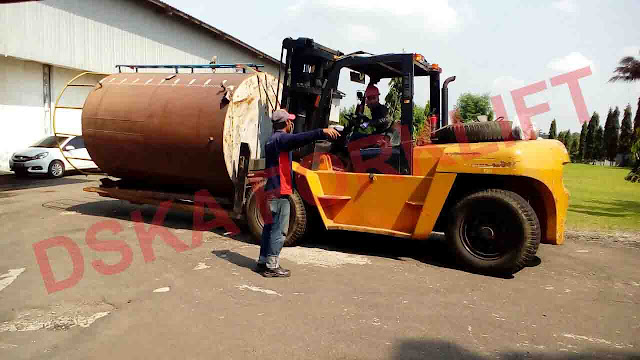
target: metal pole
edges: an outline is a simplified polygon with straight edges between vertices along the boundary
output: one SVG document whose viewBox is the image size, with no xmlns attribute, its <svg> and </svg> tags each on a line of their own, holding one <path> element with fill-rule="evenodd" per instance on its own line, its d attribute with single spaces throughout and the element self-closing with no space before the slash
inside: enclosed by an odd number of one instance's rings
<svg viewBox="0 0 640 360">
<path fill-rule="evenodd" d="M 275 95 L 276 97 L 276 103 L 278 103 L 278 96 L 280 87 L 281 71 L 283 65 L 282 62 L 283 55 L 284 49 L 284 43 L 281 49 L 281 53 L 279 65 L 278 80 L 277 90 Z"/>
<path fill-rule="evenodd" d="M 448 84 L 451 82 L 455 81 L 456 77 L 457 76 L 451 76 L 444 81 L 442 88 L 442 97 L 441 102 L 442 100 L 441 119 L 441 126 L 443 127 L 448 125 Z"/>
</svg>

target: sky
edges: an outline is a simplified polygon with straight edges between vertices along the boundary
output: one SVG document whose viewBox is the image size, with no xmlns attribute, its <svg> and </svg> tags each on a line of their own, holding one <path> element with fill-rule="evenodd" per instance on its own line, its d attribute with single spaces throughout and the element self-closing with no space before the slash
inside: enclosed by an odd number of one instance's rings
<svg viewBox="0 0 640 360">
<path fill-rule="evenodd" d="M 421 53 L 429 63 L 437 63 L 443 70 L 441 79 L 454 75 L 458 78 L 449 87 L 449 104 L 454 104 L 459 96 L 466 92 L 502 95 L 508 116 L 513 117 L 516 111 L 509 91 L 544 80 L 548 89 L 525 98 L 528 108 L 547 101 L 551 111 L 532 117 L 534 124 L 544 132 L 548 131 L 552 119 L 556 118 L 558 131 L 569 129 L 577 133 L 581 126 L 567 85 L 550 86 L 551 77 L 589 66 L 593 74 L 579 80 L 589 115 L 597 110 L 603 126 L 609 106 L 622 108 L 631 103 L 634 116 L 640 95 L 640 83 L 608 83 L 609 78 L 621 57 L 628 55 L 640 57 L 640 24 L 634 19 L 640 12 L 640 1 L 543 0 L 539 1 L 401 0 L 386 1 L 372 0 L 296 0 L 231 2 L 192 0 L 163 0 L 169 4 L 279 59 L 282 40 L 287 37 L 309 37 L 326 46 L 346 53 L 361 50 L 376 54 L 398 52 Z M 339 89 L 347 94 L 342 105 L 354 104 L 356 91 L 364 87 L 341 77 Z M 415 103 L 424 105 L 429 97 L 428 81 L 419 80 L 415 87 Z M 388 89 L 382 80 L 380 88 L 383 98 Z"/>
</svg>

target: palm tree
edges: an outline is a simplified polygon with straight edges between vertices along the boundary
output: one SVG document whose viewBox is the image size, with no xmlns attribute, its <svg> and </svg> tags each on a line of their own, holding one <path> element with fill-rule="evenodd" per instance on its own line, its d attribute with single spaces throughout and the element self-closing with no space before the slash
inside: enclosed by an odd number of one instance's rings
<svg viewBox="0 0 640 360">
<path fill-rule="evenodd" d="M 624 56 L 619 62 L 619 66 L 614 71 L 615 75 L 610 78 L 608 82 L 615 82 L 620 81 L 627 82 L 631 82 L 640 80 L 640 60 L 637 59 L 631 56 Z M 636 165 L 625 179 L 634 182 L 640 182 L 640 161 L 639 157 L 640 151 L 640 137 L 638 137 L 633 145 L 634 153 L 636 157 Z M 640 112 L 640 108 L 636 110 Z M 640 103 L 640 97 L 639 99 L 639 105 Z"/>
<path fill-rule="evenodd" d="M 632 56 L 625 56 L 619 61 L 619 65 L 614 71 L 614 76 L 610 78 L 609 82 L 615 82 L 619 81 L 630 82 L 640 80 L 640 61 Z"/>
</svg>

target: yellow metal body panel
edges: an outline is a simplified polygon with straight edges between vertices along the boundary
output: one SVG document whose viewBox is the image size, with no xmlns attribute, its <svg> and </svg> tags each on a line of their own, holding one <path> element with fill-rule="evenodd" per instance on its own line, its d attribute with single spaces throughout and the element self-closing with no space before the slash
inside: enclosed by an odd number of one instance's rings
<svg viewBox="0 0 640 360">
<path fill-rule="evenodd" d="M 547 226 L 545 242 L 558 244 L 563 242 L 564 225 L 568 203 L 568 194 L 562 182 L 562 165 L 570 160 L 561 142 L 551 140 L 510 142 L 469 144 L 452 144 L 417 146 L 413 149 L 413 175 L 370 174 L 333 171 L 329 157 L 322 156 L 314 162 L 316 170 L 310 170 L 294 162 L 293 170 L 307 181 L 301 192 L 307 201 L 316 205 L 326 228 L 376 233 L 408 238 L 425 239 L 431 233 L 458 174 L 510 175 L 531 183 L 545 207 L 545 218 L 540 220 Z"/>
<path fill-rule="evenodd" d="M 562 143 L 556 140 L 536 140 L 532 141 L 498 142 L 469 144 L 453 144 L 431 145 L 414 147 L 414 175 L 420 175 L 427 176 L 432 173 L 442 173 L 500 175 L 517 176 L 523 181 L 531 181 L 537 192 L 531 196 L 541 197 L 545 208 L 546 218 L 539 220 L 547 225 L 546 237 L 541 242 L 559 244 L 564 241 L 564 228 L 568 204 L 569 194 L 563 183 L 563 165 L 570 161 L 566 149 Z"/>
<path fill-rule="evenodd" d="M 294 171 L 305 177 L 310 190 L 311 200 L 318 208 L 321 217 L 327 229 L 336 229 L 376 233 L 411 238 L 426 238 L 430 234 L 455 178 L 455 174 L 438 174 L 434 177 L 338 172 L 330 170 L 321 170 L 311 171 L 294 162 Z"/>
</svg>

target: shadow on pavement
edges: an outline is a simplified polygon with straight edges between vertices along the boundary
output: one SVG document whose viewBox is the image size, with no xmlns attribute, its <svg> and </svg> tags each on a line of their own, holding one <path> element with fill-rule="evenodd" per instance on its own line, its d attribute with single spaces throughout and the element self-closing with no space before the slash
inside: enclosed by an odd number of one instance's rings
<svg viewBox="0 0 640 360">
<path fill-rule="evenodd" d="M 428 240 L 418 240 L 404 239 L 381 235 L 343 231 L 318 231 L 299 246 L 315 248 L 354 254 L 387 258 L 402 261 L 407 258 L 434 266 L 459 270 L 465 270 L 460 268 L 450 254 L 444 235 L 439 233 L 433 233 Z M 101 200 L 99 201 L 76 204 L 59 210 L 74 211 L 82 214 L 100 217 L 113 218 L 126 221 L 132 221 L 131 213 L 140 209 L 145 224 L 151 224 L 157 208 L 150 205 L 135 205 L 123 200 Z M 191 213 L 174 210 L 170 210 L 166 217 L 163 226 L 172 229 L 192 230 L 193 219 Z M 242 222 L 235 222 L 244 232 L 232 236 L 224 235 L 227 231 L 223 228 L 215 229 L 210 232 L 250 244 L 255 243 Z M 234 253 L 228 253 L 230 262 L 238 261 L 237 265 L 251 268 L 255 264 L 255 260 L 246 258 L 242 255 Z M 537 266 L 542 262 L 537 256 L 529 267 Z M 502 278 L 514 278 L 510 275 Z M 205 221 L 210 219 L 206 216 Z"/>
<path fill-rule="evenodd" d="M 606 349 L 593 349 L 576 353 L 568 351 L 552 353 L 544 353 L 531 351 L 513 352 L 509 351 L 505 352 L 486 354 L 481 354 L 468 350 L 461 346 L 451 342 L 439 340 L 419 340 L 410 339 L 403 340 L 398 344 L 394 345 L 392 355 L 393 360 L 453 359 L 474 360 L 501 359 L 513 360 L 520 359 L 574 360 L 581 359 L 640 359 L 640 352 L 613 351 Z"/>
<path fill-rule="evenodd" d="M 86 178 L 65 177 L 54 179 L 49 178 L 45 176 L 34 175 L 27 177 L 19 178 L 12 174 L 0 175 L 0 192 L 7 191 L 28 189 L 46 187 L 62 185 L 82 183 L 93 181 L 93 180 Z"/>
<path fill-rule="evenodd" d="M 451 253 L 444 234 L 440 233 L 434 233 L 426 240 L 417 240 L 398 238 L 388 236 L 344 231 L 324 231 L 300 245 L 305 247 L 322 248 L 327 250 L 343 252 L 360 255 L 383 257 L 400 261 L 407 258 L 434 266 L 464 271 L 468 271 L 458 265 Z M 537 255 L 527 267 L 534 267 L 541 264 L 541 260 Z M 474 273 L 483 276 L 498 277 L 508 279 L 514 278 L 513 274 L 501 276 Z"/>
<path fill-rule="evenodd" d="M 252 270 L 254 270 L 257 264 L 256 260 L 230 250 L 213 250 L 212 254 L 237 266 L 246 268 Z"/>
<path fill-rule="evenodd" d="M 157 210 L 157 206 L 147 205 L 140 205 L 132 204 L 124 200 L 111 199 L 109 200 L 100 200 L 91 202 L 75 203 L 65 202 L 60 200 L 53 202 L 44 203 L 43 206 L 48 207 L 55 207 L 60 210 L 77 212 L 81 214 L 99 217 L 103 217 L 126 221 L 133 221 L 131 214 L 138 209 L 141 213 L 143 221 L 146 225 L 152 224 L 155 215 Z M 183 230 L 193 230 L 193 214 L 183 211 L 171 209 L 167 214 L 162 225 L 170 229 Z M 209 231 L 218 235 L 249 243 L 252 243 L 247 233 L 241 233 L 233 235 L 223 235 L 228 232 L 223 227 Z M 213 218 L 206 215 L 204 219 L 205 223 Z M 64 208 L 64 204 L 69 204 L 70 206 Z M 96 222 L 102 220 L 97 218 Z"/>
</svg>

